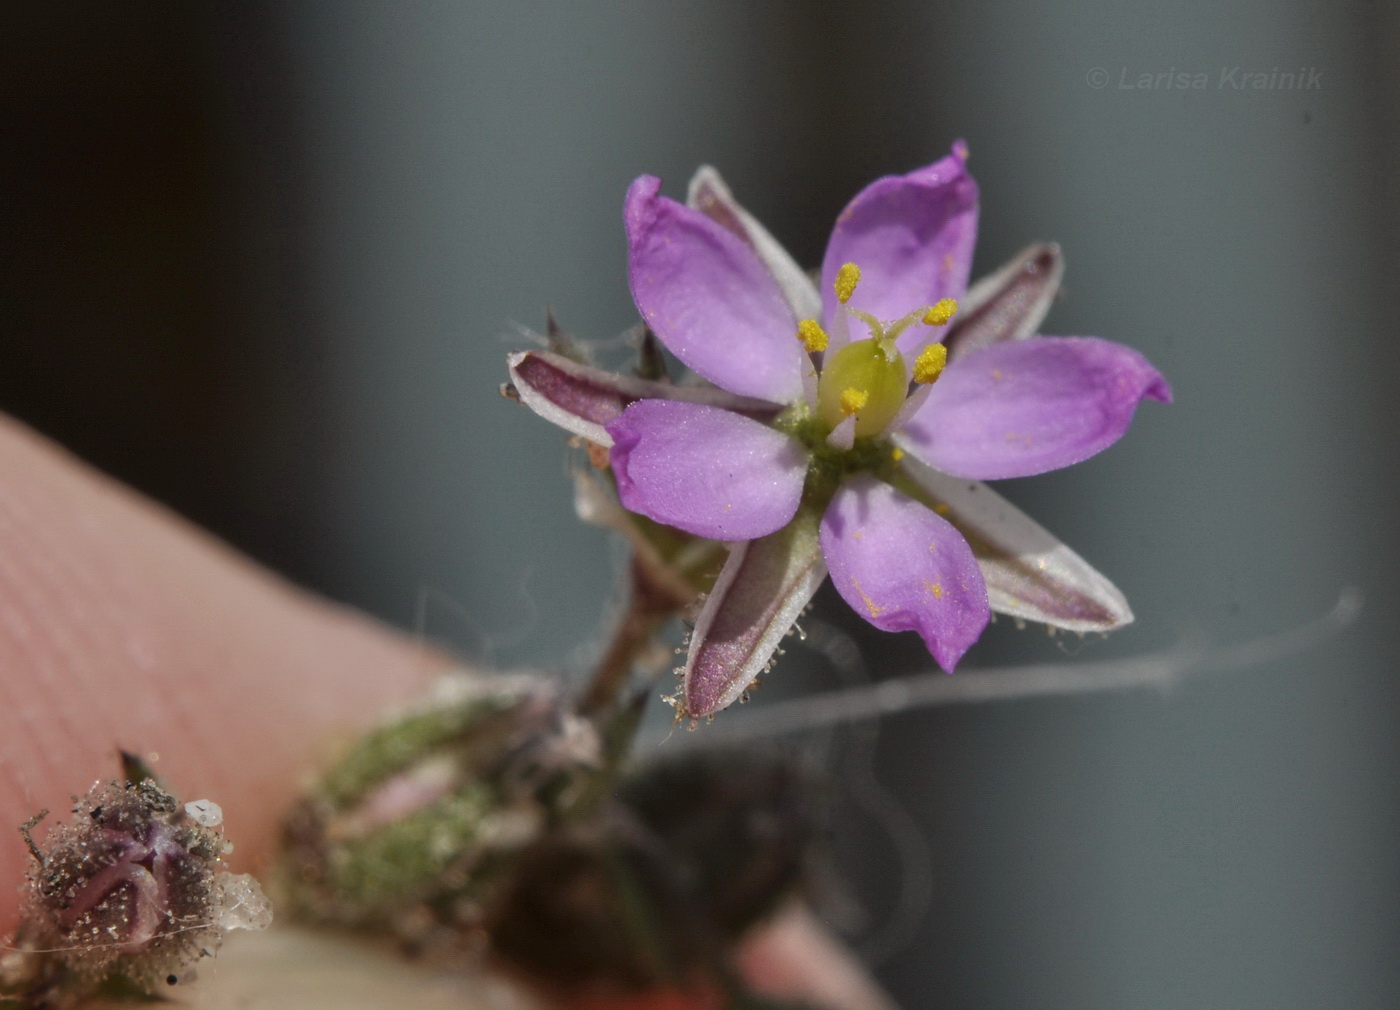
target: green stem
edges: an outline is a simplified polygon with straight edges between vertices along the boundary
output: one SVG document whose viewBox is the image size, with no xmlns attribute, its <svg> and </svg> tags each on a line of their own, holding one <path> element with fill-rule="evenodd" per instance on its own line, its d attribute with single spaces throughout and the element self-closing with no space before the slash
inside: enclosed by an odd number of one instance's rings
<svg viewBox="0 0 1400 1010">
<path fill-rule="evenodd" d="M 597 666 L 579 701 L 579 714 L 595 717 L 617 707 L 618 700 L 630 683 L 639 656 L 650 647 L 656 634 L 676 611 L 675 601 L 670 595 L 654 588 L 641 565 L 634 561 L 631 567 L 631 585 L 627 606 L 614 631 L 612 639 Z"/>
</svg>

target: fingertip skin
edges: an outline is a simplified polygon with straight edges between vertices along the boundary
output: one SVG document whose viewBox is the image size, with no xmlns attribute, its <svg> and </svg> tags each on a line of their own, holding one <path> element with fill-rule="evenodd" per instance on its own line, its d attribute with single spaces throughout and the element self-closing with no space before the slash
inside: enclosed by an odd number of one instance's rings
<svg viewBox="0 0 1400 1010">
<path fill-rule="evenodd" d="M 328 737 L 371 722 L 386 705 L 409 698 L 447 659 L 423 650 L 357 615 L 299 591 L 172 514 L 95 471 L 11 419 L 0 420 L 0 893 L 16 894 L 29 856 L 15 827 L 44 807 L 59 818 L 94 781 L 118 776 L 117 749 L 158 756 L 154 769 L 184 801 L 209 797 L 223 807 L 237 871 L 265 864 L 277 824 L 304 771 L 326 747 Z M 0 902 L 0 936 L 15 926 L 15 906 Z"/>
</svg>

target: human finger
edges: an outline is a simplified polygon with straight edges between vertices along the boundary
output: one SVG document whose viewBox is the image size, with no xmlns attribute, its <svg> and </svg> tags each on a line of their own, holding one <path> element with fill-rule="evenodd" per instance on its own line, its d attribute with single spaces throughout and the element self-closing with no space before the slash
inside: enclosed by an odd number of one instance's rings
<svg viewBox="0 0 1400 1010">
<path fill-rule="evenodd" d="M 61 813 L 96 780 L 116 777 L 118 748 L 157 759 L 156 771 L 183 799 L 212 798 L 223 807 L 238 870 L 257 867 L 268 855 L 278 819 L 328 737 L 371 721 L 386 705 L 409 698 L 444 660 L 350 612 L 295 589 L 184 521 L 88 467 L 14 421 L 0 418 L 0 825 L 17 825 L 42 808 Z M 18 832 L 0 830 L 0 892 L 15 894 L 27 856 Z M 13 905 L 0 902 L 0 936 L 16 925 Z"/>
</svg>

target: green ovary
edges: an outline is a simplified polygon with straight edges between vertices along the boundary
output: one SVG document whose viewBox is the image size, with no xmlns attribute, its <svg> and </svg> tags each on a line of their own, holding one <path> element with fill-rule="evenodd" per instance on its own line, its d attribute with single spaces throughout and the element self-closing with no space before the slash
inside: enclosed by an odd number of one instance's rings
<svg viewBox="0 0 1400 1010">
<path fill-rule="evenodd" d="M 903 405 L 908 387 L 908 378 L 903 359 L 893 341 L 871 338 L 847 344 L 830 356 L 823 368 L 818 387 L 818 412 L 823 421 L 834 428 L 852 414 L 856 416 L 855 435 L 861 437 L 877 434 L 885 429 Z"/>
</svg>

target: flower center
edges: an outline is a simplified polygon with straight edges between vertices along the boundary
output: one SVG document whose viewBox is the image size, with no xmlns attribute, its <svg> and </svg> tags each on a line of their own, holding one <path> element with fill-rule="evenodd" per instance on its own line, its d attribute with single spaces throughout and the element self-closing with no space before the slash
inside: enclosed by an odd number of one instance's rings
<svg viewBox="0 0 1400 1010">
<path fill-rule="evenodd" d="M 831 431 L 854 416 L 854 437 L 867 437 L 884 432 L 901 410 L 909 394 L 910 375 L 896 342 L 899 336 L 915 325 L 945 326 L 957 310 L 956 301 L 946 297 L 935 304 L 922 306 L 887 324 L 868 312 L 846 306 L 845 313 L 869 327 L 870 337 L 852 341 L 826 357 L 821 366 L 817 395 L 817 415 Z M 914 361 L 912 379 L 917 385 L 935 382 L 946 364 L 947 352 L 942 343 L 930 343 Z M 833 286 L 839 302 L 845 307 L 858 286 L 862 272 L 855 263 L 847 263 L 839 269 Z M 800 321 L 797 336 L 809 353 L 826 352 L 829 336 L 815 319 Z"/>
<path fill-rule="evenodd" d="M 855 416 L 855 434 L 859 437 L 875 434 L 883 430 L 900 410 L 908 389 L 908 377 L 903 358 L 892 340 L 872 338 L 849 343 L 832 354 L 824 364 L 818 384 L 818 415 L 833 429 L 849 416 Z"/>
</svg>

